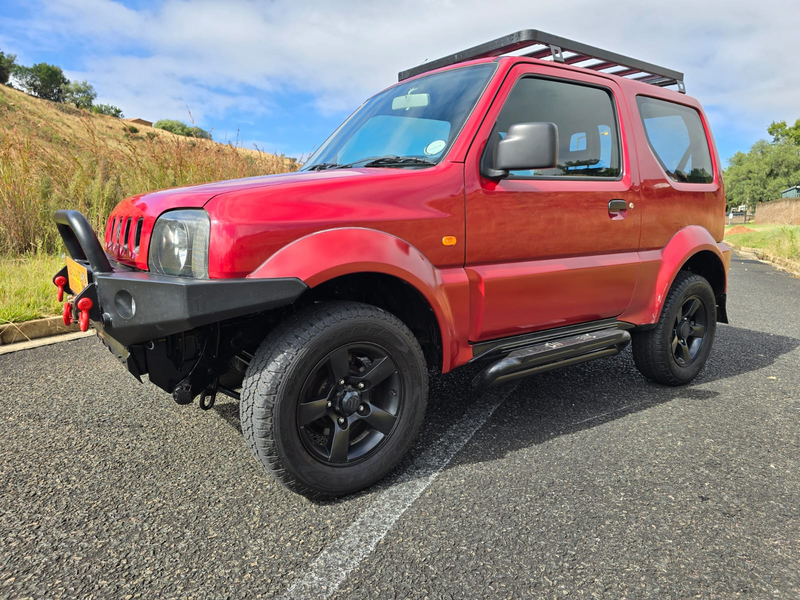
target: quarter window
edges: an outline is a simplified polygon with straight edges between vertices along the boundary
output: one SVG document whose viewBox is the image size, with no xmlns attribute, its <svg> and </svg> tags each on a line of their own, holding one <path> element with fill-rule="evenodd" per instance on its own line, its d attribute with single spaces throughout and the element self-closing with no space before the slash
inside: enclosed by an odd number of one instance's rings
<svg viewBox="0 0 800 600">
<path fill-rule="evenodd" d="M 551 122 L 557 125 L 559 138 L 558 166 L 554 168 L 511 172 L 510 176 L 519 178 L 560 177 L 593 177 L 616 178 L 621 175 L 618 129 L 613 102 L 609 92 L 601 88 L 546 79 L 527 77 L 518 81 L 508 98 L 499 116 L 492 137 L 494 144 L 504 138 L 511 125 L 528 122 Z"/>
<path fill-rule="evenodd" d="M 670 102 L 642 96 L 637 96 L 637 102 L 647 139 L 651 149 L 667 175 L 675 181 L 690 183 L 711 183 L 713 179 L 713 169 L 707 137 L 698 113 L 692 108 Z"/>
</svg>

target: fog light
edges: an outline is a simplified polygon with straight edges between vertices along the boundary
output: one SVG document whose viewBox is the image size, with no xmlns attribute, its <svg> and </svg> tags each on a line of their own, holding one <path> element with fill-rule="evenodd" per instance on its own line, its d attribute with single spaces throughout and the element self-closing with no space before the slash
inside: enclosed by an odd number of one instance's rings
<svg viewBox="0 0 800 600">
<path fill-rule="evenodd" d="M 135 301 L 130 293 L 126 290 L 119 290 L 115 296 L 115 307 L 117 312 L 123 319 L 128 320 L 134 316 L 136 308 Z"/>
</svg>

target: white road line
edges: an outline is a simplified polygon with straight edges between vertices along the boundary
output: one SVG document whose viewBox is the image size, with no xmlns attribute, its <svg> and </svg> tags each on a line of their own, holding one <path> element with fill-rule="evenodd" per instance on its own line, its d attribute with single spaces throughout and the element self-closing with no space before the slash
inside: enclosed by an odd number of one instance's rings
<svg viewBox="0 0 800 600">
<path fill-rule="evenodd" d="M 379 494 L 369 509 L 356 521 L 347 528 L 337 541 L 323 550 L 306 571 L 283 595 L 283 599 L 326 599 L 334 593 L 352 570 L 368 555 L 372 553 L 377 545 L 400 517 L 408 508 L 437 477 L 443 469 L 466 444 L 502 403 L 516 388 L 509 389 L 504 386 L 501 391 L 489 390 L 463 418 L 449 429 L 428 451 L 418 457 L 404 474 L 389 488 Z"/>
</svg>

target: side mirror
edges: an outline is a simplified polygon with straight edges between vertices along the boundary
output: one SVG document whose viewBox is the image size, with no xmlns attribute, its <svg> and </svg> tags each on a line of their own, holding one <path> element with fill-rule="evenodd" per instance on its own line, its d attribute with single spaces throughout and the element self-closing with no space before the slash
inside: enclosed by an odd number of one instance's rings
<svg viewBox="0 0 800 600">
<path fill-rule="evenodd" d="M 531 122 L 511 125 L 505 138 L 497 142 L 496 153 L 493 168 L 486 169 L 484 175 L 491 178 L 500 178 L 508 176 L 508 171 L 553 168 L 558 165 L 558 156 L 559 144 L 557 127 L 554 123 L 544 122 Z"/>
</svg>

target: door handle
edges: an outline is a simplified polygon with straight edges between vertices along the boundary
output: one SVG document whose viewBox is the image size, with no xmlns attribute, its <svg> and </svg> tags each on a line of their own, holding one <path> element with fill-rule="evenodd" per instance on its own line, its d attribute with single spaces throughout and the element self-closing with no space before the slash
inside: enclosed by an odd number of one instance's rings
<svg viewBox="0 0 800 600">
<path fill-rule="evenodd" d="M 608 212 L 619 212 L 628 209 L 628 204 L 625 200 L 617 199 L 612 199 L 608 204 Z"/>
</svg>

